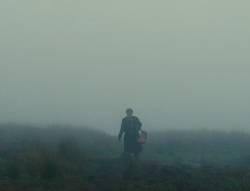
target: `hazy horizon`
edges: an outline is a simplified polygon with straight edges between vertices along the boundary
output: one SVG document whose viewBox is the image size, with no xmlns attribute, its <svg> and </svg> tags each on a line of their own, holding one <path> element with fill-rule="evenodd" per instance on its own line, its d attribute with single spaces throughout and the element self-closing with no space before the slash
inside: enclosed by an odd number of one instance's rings
<svg viewBox="0 0 250 191">
<path fill-rule="evenodd" d="M 250 76 L 250 36 L 250 22 L 249 1 L 193 1 L 110 1 L 53 0 L 35 1 L 29 0 L 17 1 L 1 0 L 0 7 L 0 123 L 10 122 L 38 124 L 67 123 L 75 125 L 91 126 L 118 135 L 121 121 L 127 108 L 133 108 L 135 116 L 139 117 L 145 130 L 178 128 L 239 129 L 249 130 L 250 124 L 250 90 L 249 86 Z"/>
</svg>

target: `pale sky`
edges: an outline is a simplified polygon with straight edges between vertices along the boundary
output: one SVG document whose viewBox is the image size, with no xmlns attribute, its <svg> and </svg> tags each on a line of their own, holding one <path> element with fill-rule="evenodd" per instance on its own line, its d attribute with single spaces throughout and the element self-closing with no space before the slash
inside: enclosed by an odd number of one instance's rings
<svg viewBox="0 0 250 191">
<path fill-rule="evenodd" d="M 44 0 L 40 1 L 28 0 L 0 0 L 0 122 L 10 122 L 40 124 L 63 123 L 91 126 L 117 135 L 120 127 L 121 120 L 125 115 L 125 110 L 130 107 L 134 110 L 134 115 L 139 117 L 145 130 L 195 128 L 228 129 L 250 129 L 250 87 L 250 0 L 244 0 L 188 0 L 128 0 L 124 1 L 110 0 Z"/>
</svg>

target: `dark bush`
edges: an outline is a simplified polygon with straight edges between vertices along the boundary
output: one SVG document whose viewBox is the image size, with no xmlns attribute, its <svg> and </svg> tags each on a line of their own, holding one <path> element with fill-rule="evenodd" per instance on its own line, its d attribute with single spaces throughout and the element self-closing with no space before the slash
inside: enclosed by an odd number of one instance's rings
<svg viewBox="0 0 250 191">
<path fill-rule="evenodd" d="M 15 179 L 13 180 L 19 179 L 20 175 L 20 170 L 19 165 L 17 160 L 9 159 L 5 161 L 5 168 L 7 175 L 10 179 Z"/>
<path fill-rule="evenodd" d="M 41 178 L 49 180 L 55 177 L 60 176 L 62 171 L 60 162 L 54 150 L 46 146 L 37 146 L 35 147 L 25 147 L 23 157 L 23 161 L 29 174 L 34 175 L 38 174 L 42 177 Z"/>
<path fill-rule="evenodd" d="M 61 137 L 59 141 L 59 143 L 57 147 L 57 153 L 59 157 L 63 159 L 71 162 L 75 162 L 79 160 L 80 156 L 80 151 L 77 145 L 77 143 L 75 139 L 70 137 Z"/>
</svg>

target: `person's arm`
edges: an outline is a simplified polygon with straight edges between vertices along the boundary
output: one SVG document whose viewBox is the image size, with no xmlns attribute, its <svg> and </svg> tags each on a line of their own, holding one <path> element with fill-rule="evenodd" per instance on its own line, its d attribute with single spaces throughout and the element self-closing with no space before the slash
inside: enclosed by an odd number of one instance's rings
<svg viewBox="0 0 250 191">
<path fill-rule="evenodd" d="M 135 127 L 136 131 L 140 131 L 141 130 L 142 124 L 139 119 L 140 118 L 137 118 L 137 122 Z"/>
<path fill-rule="evenodd" d="M 120 131 L 118 135 L 119 139 L 119 141 L 122 137 L 123 133 L 125 129 L 124 120 L 122 120 Z"/>
</svg>

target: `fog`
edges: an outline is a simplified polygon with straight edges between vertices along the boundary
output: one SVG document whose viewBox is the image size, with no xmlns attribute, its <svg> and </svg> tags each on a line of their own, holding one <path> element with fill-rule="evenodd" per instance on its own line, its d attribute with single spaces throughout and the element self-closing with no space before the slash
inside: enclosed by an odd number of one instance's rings
<svg viewBox="0 0 250 191">
<path fill-rule="evenodd" d="M 0 0 L 0 123 L 8 122 L 40 124 L 66 123 L 93 127 L 117 135 L 120 127 L 121 120 L 125 115 L 125 110 L 130 107 L 134 110 L 134 115 L 140 118 L 145 130 L 196 128 L 221 129 L 248 129 L 250 125 L 250 90 L 249 86 L 250 76 L 250 24 L 249 1 L 237 1 L 233 0 L 223 1 L 210 0 L 206 1 L 191 0 L 169 1 L 151 1 L 147 0 L 135 1 L 107 1 L 77 0 L 72 1 L 60 0 L 46 0 L 40 1 L 26 0 L 18 1 Z"/>
</svg>

